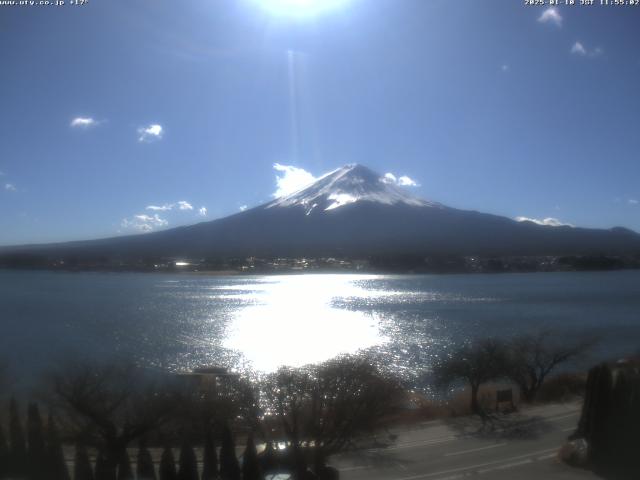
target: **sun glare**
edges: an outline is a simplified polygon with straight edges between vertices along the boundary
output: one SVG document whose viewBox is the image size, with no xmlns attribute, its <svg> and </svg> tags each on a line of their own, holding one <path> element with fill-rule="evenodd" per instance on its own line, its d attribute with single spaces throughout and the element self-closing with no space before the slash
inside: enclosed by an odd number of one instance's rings
<svg viewBox="0 0 640 480">
<path fill-rule="evenodd" d="M 261 6 L 271 13 L 280 16 L 303 17 L 312 17 L 332 10 L 346 3 L 349 0 L 254 0 Z"/>
<path fill-rule="evenodd" d="M 239 352 L 259 370 L 267 372 L 274 371 L 280 366 L 285 365 L 297 367 L 326 360 L 342 353 L 352 353 L 384 343 L 388 340 L 379 330 L 379 320 L 374 316 L 355 311 L 333 307 L 333 302 L 337 299 L 370 297 L 379 295 L 354 285 L 354 277 L 346 275 L 306 275 L 302 276 L 281 276 L 259 285 L 251 285 L 248 292 L 234 287 L 236 295 L 246 298 L 252 298 L 251 304 L 238 312 L 230 324 L 224 346 Z"/>
</svg>

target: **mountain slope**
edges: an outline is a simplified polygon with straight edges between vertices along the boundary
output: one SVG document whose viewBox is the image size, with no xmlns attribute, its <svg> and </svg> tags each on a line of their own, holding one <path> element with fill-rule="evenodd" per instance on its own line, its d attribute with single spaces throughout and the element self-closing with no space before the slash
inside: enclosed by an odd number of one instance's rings
<svg viewBox="0 0 640 480">
<path fill-rule="evenodd" d="M 427 255 L 446 254 L 469 255 L 565 255 L 588 254 L 640 254 L 640 235 L 622 228 L 607 230 L 543 226 L 528 222 L 519 222 L 500 216 L 456 209 L 414 197 L 367 168 L 359 165 L 349 165 L 327 174 L 302 190 L 249 210 L 218 220 L 147 234 L 82 242 L 5 249 L 5 253 L 28 252 L 54 257 L 66 256 L 113 258 L 140 258 L 154 256 L 198 258 L 206 257 L 253 256 L 353 256 L 411 254 Z"/>
</svg>

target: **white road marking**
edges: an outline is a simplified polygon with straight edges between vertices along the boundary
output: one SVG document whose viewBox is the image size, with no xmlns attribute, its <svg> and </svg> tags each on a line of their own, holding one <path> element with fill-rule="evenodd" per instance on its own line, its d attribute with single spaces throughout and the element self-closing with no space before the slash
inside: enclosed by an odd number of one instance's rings
<svg viewBox="0 0 640 480">
<path fill-rule="evenodd" d="M 349 471 L 359 470 L 368 469 L 371 467 L 367 465 L 359 465 L 361 466 L 342 467 L 339 468 L 339 470 L 344 472 Z"/>
<path fill-rule="evenodd" d="M 369 449 L 366 451 L 371 452 L 386 450 L 386 451 L 395 450 L 440 444 L 445 443 L 464 438 L 465 436 L 450 435 L 448 436 L 438 437 L 434 439 L 422 441 L 417 441 L 401 443 L 388 447 L 384 447 Z M 553 421 L 560 420 L 578 415 L 580 414 L 580 411 L 576 411 L 566 414 L 561 414 L 557 416 L 543 417 L 542 420 Z M 507 429 L 497 429 L 496 432 L 503 431 Z"/>
<path fill-rule="evenodd" d="M 499 443 L 477 448 L 460 451 L 448 453 L 444 455 L 445 457 L 461 455 L 489 449 L 500 447 L 508 444 L 506 443 L 508 442 L 502 442 L 504 443 Z"/>
<path fill-rule="evenodd" d="M 478 470 L 483 467 L 488 467 L 493 466 L 494 471 L 498 467 L 506 464 L 503 462 L 509 462 L 527 458 L 534 457 L 549 453 L 557 450 L 557 446 L 556 448 L 542 450 L 525 454 L 494 461 L 473 465 L 435 472 L 407 477 L 403 477 L 396 480 L 415 480 L 429 478 L 453 473 Z M 490 468 L 485 471 L 491 470 Z"/>
</svg>

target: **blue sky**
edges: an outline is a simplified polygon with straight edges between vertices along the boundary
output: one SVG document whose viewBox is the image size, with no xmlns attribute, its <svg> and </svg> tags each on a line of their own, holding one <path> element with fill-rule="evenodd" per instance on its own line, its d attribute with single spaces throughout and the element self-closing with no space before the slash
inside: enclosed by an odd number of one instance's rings
<svg viewBox="0 0 640 480">
<path fill-rule="evenodd" d="M 620 225 L 640 230 L 640 28 L 640 7 L 564 7 L 551 11 L 518 1 L 332 0 L 324 11 L 292 10 L 290 3 L 316 8 L 319 0 L 91 0 L 85 6 L 0 6 L 0 244 L 92 238 L 164 228 L 217 218 L 271 199 L 276 190 L 308 175 L 318 175 L 347 163 L 362 163 L 382 173 L 405 175 L 420 185 L 409 188 L 414 194 L 452 206 L 517 217 L 552 218 L 575 225 L 601 227 Z M 273 169 L 275 164 L 297 167 Z"/>
</svg>

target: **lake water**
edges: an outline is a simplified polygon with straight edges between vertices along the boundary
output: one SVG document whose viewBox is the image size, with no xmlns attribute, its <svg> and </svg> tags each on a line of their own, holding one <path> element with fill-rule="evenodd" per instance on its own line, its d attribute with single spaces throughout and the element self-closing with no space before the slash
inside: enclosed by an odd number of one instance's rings
<svg viewBox="0 0 640 480">
<path fill-rule="evenodd" d="M 563 335 L 596 334 L 602 340 L 594 353 L 594 360 L 640 351 L 640 272 L 502 274 L 496 275 L 359 275 L 223 276 L 146 274 L 25 272 L 0 271 L 0 357 L 7 359 L 18 378 L 28 378 L 55 365 L 62 358 L 76 355 L 99 359 L 132 358 L 144 365 L 177 370 L 205 365 L 222 364 L 268 372 L 283 364 L 296 366 L 325 360 L 341 353 L 367 349 L 408 376 L 430 364 L 434 358 L 457 342 L 494 335 L 503 336 L 542 329 L 556 329 Z"/>
</svg>

